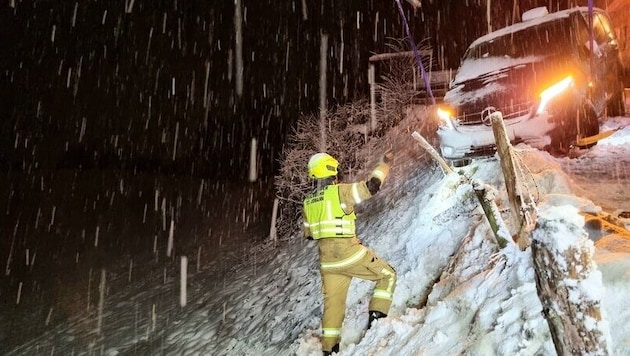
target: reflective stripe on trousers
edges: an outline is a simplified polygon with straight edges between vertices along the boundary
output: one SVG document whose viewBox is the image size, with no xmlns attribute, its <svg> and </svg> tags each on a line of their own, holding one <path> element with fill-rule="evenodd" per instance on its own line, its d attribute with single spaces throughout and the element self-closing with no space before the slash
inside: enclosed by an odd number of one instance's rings
<svg viewBox="0 0 630 356">
<path fill-rule="evenodd" d="M 352 264 L 356 263 L 362 259 L 367 253 L 367 250 L 363 245 L 359 250 L 349 257 L 345 259 L 339 261 L 331 262 L 321 262 L 321 269 L 341 268 L 352 265 Z"/>
</svg>

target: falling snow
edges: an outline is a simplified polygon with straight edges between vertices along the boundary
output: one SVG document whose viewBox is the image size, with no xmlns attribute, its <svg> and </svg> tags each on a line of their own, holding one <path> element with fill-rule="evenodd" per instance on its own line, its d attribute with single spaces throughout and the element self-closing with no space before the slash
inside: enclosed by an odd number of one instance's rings
<svg viewBox="0 0 630 356">
<path fill-rule="evenodd" d="M 472 0 L 454 7 L 448 2 L 385 2 L 285 1 L 136 2 L 72 1 L 55 3 L 8 0 L 0 5 L 0 32 L 5 36 L 0 63 L 0 204 L 0 262 L 5 266 L 0 282 L 0 353 L 9 355 L 58 354 L 104 354 L 320 355 L 321 296 L 314 244 L 295 236 L 278 236 L 271 222 L 276 220 L 273 183 L 283 142 L 299 116 L 369 95 L 368 57 L 372 54 L 392 51 L 390 39 L 408 36 L 399 14 L 407 16 L 410 32 L 434 48 L 432 68 L 453 70 L 471 39 L 512 22 L 521 9 L 542 1 L 520 1 L 503 8 Z M 363 336 L 370 285 L 362 282 L 351 285 L 341 354 L 529 354 L 553 350 L 535 293 L 528 251 L 494 253 L 485 236 L 481 217 L 459 199 L 465 192 L 453 188 L 457 179 L 424 162 L 408 162 L 383 189 L 380 214 L 369 214 L 360 227 L 365 242 L 395 266 L 400 278 L 391 314 Z M 539 203 L 548 207 L 549 220 L 570 220 L 578 233 L 584 229 L 577 211 L 624 213 L 629 207 L 630 117 L 616 117 L 602 122 L 602 129 L 616 132 L 577 158 L 555 158 L 524 146 L 518 148 L 536 180 Z M 630 354 L 628 334 L 630 242 L 609 236 L 593 242 L 600 278 L 589 279 L 587 289 L 602 299 L 606 325 L 593 325 L 607 332 L 611 354 Z M 472 243 L 466 259 L 436 286 L 432 284 L 465 235 Z M 501 186 L 495 159 L 479 160 L 466 169 L 488 184 Z M 418 149 L 409 137 L 409 150 Z"/>
</svg>

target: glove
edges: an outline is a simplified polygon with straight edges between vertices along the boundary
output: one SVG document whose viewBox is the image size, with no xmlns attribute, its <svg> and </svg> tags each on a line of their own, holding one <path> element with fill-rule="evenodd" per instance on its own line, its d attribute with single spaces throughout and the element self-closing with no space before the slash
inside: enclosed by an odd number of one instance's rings
<svg viewBox="0 0 630 356">
<path fill-rule="evenodd" d="M 392 149 L 388 149 L 381 157 L 379 162 L 387 164 L 391 163 L 391 161 L 393 161 L 394 156 L 393 151 Z"/>
</svg>

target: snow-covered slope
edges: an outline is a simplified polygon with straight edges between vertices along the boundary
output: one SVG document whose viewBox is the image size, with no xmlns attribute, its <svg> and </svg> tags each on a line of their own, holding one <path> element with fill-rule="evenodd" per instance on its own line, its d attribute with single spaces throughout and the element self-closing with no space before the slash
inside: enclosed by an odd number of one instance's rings
<svg viewBox="0 0 630 356">
<path fill-rule="evenodd" d="M 536 290 L 531 249 L 522 252 L 513 244 L 499 251 L 474 195 L 458 174 L 446 176 L 433 164 L 404 162 L 380 194 L 368 203 L 358 225 L 361 239 L 394 267 L 399 275 L 390 317 L 380 320 L 366 333 L 368 299 L 372 283 L 353 280 L 348 297 L 340 355 L 547 355 L 556 353 Z M 210 266 L 203 266 L 196 272 L 189 266 L 187 305 L 179 306 L 179 270 L 175 267 L 145 272 L 148 277 L 130 287 L 108 289 L 102 315 L 102 334 L 95 334 L 96 314 L 81 315 L 10 352 L 17 355 L 98 353 L 105 355 L 131 354 L 196 355 L 320 355 L 321 296 L 316 244 L 295 237 L 289 241 L 259 246 L 249 253 L 249 258 L 218 276 Z M 546 226 L 565 227 L 537 229 L 533 233 L 564 241 L 576 241 L 594 252 L 598 266 L 588 286 L 593 296 L 601 296 L 604 322 L 594 326 L 605 333 L 611 354 L 630 354 L 630 250 L 611 251 L 594 246 L 587 237 L 579 211 L 600 211 L 598 196 L 607 197 L 609 186 L 594 184 L 578 186 L 574 177 L 584 177 L 589 167 L 619 162 L 621 172 L 628 170 L 630 127 L 624 127 L 579 158 L 568 161 L 522 146 L 517 147 L 528 172 L 530 192 L 538 204 L 540 221 Z M 491 158 L 476 161 L 459 171 L 467 177 L 479 179 L 496 188 L 499 207 L 508 212 L 499 162 Z M 605 124 L 617 127 L 630 124 L 630 118 L 617 118 Z M 111 277 L 113 285 L 127 276 L 123 267 Z M 421 150 L 409 136 L 409 146 L 421 156 Z M 581 173 L 568 176 L 562 170 L 568 166 Z M 629 203 L 630 193 L 615 201 Z M 616 240 L 607 247 L 624 245 L 624 240 Z M 630 211 L 630 205 L 617 207 Z"/>
</svg>

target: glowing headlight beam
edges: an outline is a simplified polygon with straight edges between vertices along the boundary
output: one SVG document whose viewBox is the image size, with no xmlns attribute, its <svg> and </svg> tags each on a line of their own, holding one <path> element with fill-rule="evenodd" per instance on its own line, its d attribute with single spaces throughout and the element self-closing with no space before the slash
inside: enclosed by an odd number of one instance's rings
<svg viewBox="0 0 630 356">
<path fill-rule="evenodd" d="M 542 91 L 540 95 L 541 99 L 540 103 L 538 107 L 537 114 L 539 114 L 546 110 L 546 107 L 551 100 L 555 97 L 562 93 L 573 85 L 573 80 L 572 76 L 567 76 L 567 77 L 553 85 Z"/>
<path fill-rule="evenodd" d="M 453 127 L 451 120 L 452 114 L 449 110 L 444 108 L 438 107 L 437 109 L 437 113 L 439 120 L 440 118 L 439 122 L 440 126 L 447 127 L 452 129 Z"/>
</svg>

